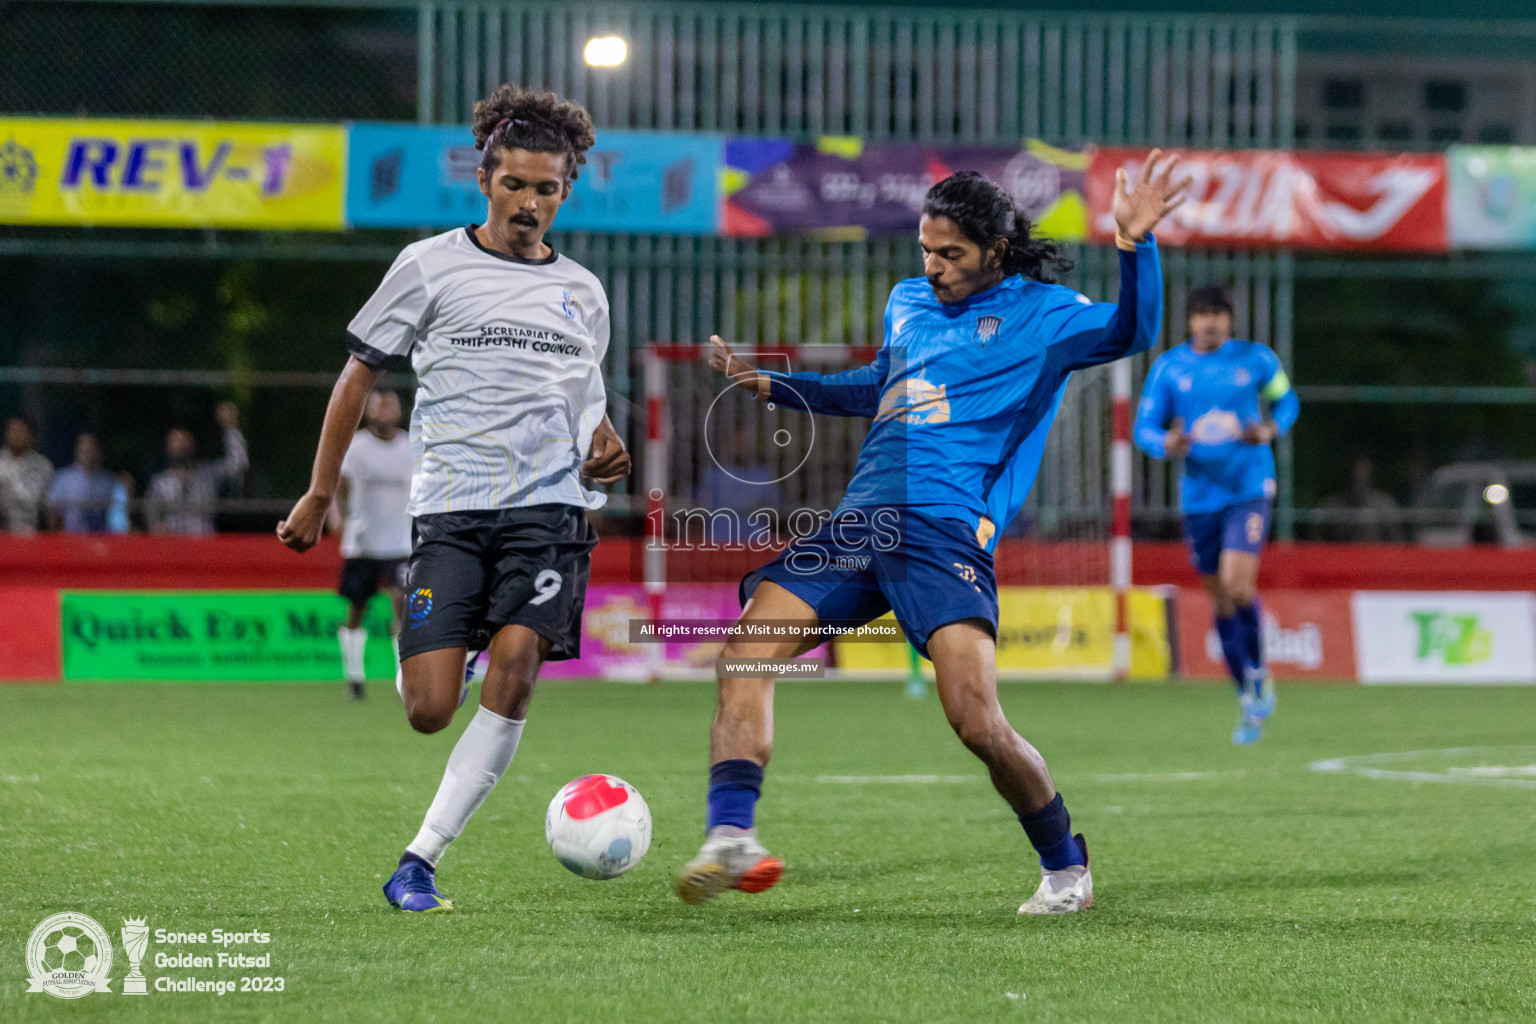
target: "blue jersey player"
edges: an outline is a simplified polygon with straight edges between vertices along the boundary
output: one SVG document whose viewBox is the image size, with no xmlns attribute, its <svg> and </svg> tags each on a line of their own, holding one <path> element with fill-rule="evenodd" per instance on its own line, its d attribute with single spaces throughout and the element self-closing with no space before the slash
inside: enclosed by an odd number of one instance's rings
<svg viewBox="0 0 1536 1024">
<path fill-rule="evenodd" d="M 1256 742 L 1275 705 L 1273 685 L 1264 661 L 1257 579 L 1275 488 L 1275 464 L 1269 443 L 1289 430 L 1297 416 L 1299 403 L 1275 352 L 1262 344 L 1230 338 L 1233 322 L 1231 299 L 1224 288 L 1214 286 L 1193 290 L 1187 302 L 1191 339 L 1159 356 L 1146 379 L 1135 425 L 1135 441 L 1142 450 L 1157 458 L 1183 457 L 1182 508 L 1185 536 L 1195 567 L 1215 604 L 1218 635 L 1240 699 L 1240 716 L 1232 738 L 1238 745 Z M 1271 407 L 1266 418 L 1261 399 Z"/>
<path fill-rule="evenodd" d="M 995 658 L 998 603 L 992 560 L 999 534 L 1018 511 L 1032 483 L 1070 372 L 1148 349 L 1159 332 L 1162 304 L 1160 269 L 1151 230 L 1180 200 L 1185 183 L 1169 184 L 1176 161 L 1154 154 L 1133 189 L 1121 174 L 1114 207 L 1121 272 L 1119 304 L 1098 304 L 1050 281 L 1064 262 L 1053 243 L 1029 237 L 1029 224 L 1006 191 L 976 173 L 959 173 L 936 184 L 925 196 L 919 232 L 926 276 L 899 282 L 888 300 L 883 343 L 873 364 L 837 374 L 759 372 L 732 354 L 717 337 L 710 362 L 761 398 L 814 413 L 868 417 L 873 421 L 842 503 L 820 528 L 741 581 L 740 637 L 728 641 L 720 661 L 719 703 L 713 724 L 706 843 L 676 878 L 683 900 L 697 905 L 730 888 L 759 893 L 777 883 L 784 865 L 757 841 L 754 813 L 772 747 L 773 678 L 751 670 L 731 675 L 733 659 L 792 658 L 817 645 L 815 636 L 758 637 L 768 621 L 785 630 L 868 622 L 892 610 L 909 640 L 935 665 L 937 690 L 948 721 L 964 744 L 986 764 L 996 790 L 1008 802 L 1040 856 L 1042 882 L 1020 913 L 1070 913 L 1092 903 L 1086 844 L 1071 833 L 1069 817 L 1040 753 L 1012 729 L 997 699 Z"/>
</svg>

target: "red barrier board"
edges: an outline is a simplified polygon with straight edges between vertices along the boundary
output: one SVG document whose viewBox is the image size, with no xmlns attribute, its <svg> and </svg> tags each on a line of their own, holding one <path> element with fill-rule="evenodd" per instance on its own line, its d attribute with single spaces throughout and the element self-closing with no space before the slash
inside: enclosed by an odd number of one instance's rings
<svg viewBox="0 0 1536 1024">
<path fill-rule="evenodd" d="M 58 681 L 62 675 L 60 594 L 57 589 L 46 587 L 0 587 L 0 620 L 6 624 L 0 631 L 0 683 L 20 681 Z"/>
<path fill-rule="evenodd" d="M 1259 150 L 1235 151 L 1179 151 L 1182 160 L 1174 175 L 1192 177 L 1187 200 L 1155 231 L 1159 240 L 1168 245 L 1275 246 L 1340 250 L 1446 251 L 1447 243 L 1446 213 L 1447 165 L 1442 154 L 1377 154 Z M 1106 147 L 1095 152 L 1087 183 L 1091 237 L 1105 241 L 1114 239 L 1114 223 L 1111 210 L 1116 169 L 1124 167 L 1133 181 L 1138 178 L 1148 150 Z"/>
<path fill-rule="evenodd" d="M 136 535 L 91 537 L 48 534 L 22 539 L 0 534 L 0 577 L 7 585 L 70 589 L 287 589 L 330 588 L 336 585 L 342 563 L 336 543 L 331 538 L 301 556 L 280 546 L 272 535 L 258 534 L 189 538 Z M 1438 549 L 1401 545 L 1334 544 L 1277 542 L 1266 547 L 1260 577 L 1260 589 L 1423 590 L 1527 591 L 1536 587 L 1536 547 L 1506 549 L 1488 545 Z M 1108 552 L 1085 568 L 1079 544 L 1060 552 L 1048 544 L 1006 538 L 998 545 L 997 565 L 1028 567 L 1030 584 L 1057 585 L 1108 581 Z M 1183 543 L 1138 541 L 1133 550 L 1134 583 L 1139 586 L 1172 585 L 1195 588 L 1199 585 Z M 606 535 L 592 552 L 592 584 L 642 583 L 643 538 Z M 744 552 L 737 563 L 713 565 L 710 578 L 689 580 L 687 558 L 675 554 L 669 564 L 671 582 L 706 582 L 736 572 L 728 582 L 772 557 L 762 552 Z M 1004 577 L 1003 583 L 1026 582 Z"/>
<path fill-rule="evenodd" d="M 1274 590 L 1261 593 L 1266 658 L 1276 678 L 1290 680 L 1351 681 L 1357 678 L 1349 591 L 1302 591 Z M 1195 678 L 1228 678 L 1228 674 L 1215 630 L 1212 600 L 1202 589 L 1181 589 L 1177 597 L 1177 616 L 1179 675 Z"/>
</svg>

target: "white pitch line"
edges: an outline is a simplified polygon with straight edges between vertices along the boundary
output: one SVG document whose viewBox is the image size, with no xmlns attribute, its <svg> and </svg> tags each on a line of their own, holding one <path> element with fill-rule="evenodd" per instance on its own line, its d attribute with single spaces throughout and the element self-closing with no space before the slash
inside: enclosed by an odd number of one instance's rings
<svg viewBox="0 0 1536 1024">
<path fill-rule="evenodd" d="M 1472 747 L 1400 752 L 1390 752 L 1325 759 L 1309 764 L 1311 771 L 1336 774 L 1352 774 L 1367 778 L 1406 781 L 1498 786 L 1520 788 L 1536 788 L 1536 765 L 1448 765 L 1441 771 L 1385 768 L 1377 765 L 1407 762 L 1430 757 L 1461 757 L 1469 755 L 1483 757 L 1496 752 L 1506 752 L 1520 759 L 1531 758 L 1536 748 L 1525 746 Z"/>
</svg>

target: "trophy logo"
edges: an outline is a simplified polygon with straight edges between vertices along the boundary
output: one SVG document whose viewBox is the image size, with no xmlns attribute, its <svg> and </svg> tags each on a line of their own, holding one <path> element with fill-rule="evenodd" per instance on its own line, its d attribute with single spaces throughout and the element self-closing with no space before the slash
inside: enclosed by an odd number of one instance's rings
<svg viewBox="0 0 1536 1024">
<path fill-rule="evenodd" d="M 140 968 L 148 944 L 149 932 L 145 919 L 124 918 L 121 933 L 122 941 L 129 960 L 129 971 L 122 983 L 122 995 L 147 995 L 147 981 Z"/>
</svg>

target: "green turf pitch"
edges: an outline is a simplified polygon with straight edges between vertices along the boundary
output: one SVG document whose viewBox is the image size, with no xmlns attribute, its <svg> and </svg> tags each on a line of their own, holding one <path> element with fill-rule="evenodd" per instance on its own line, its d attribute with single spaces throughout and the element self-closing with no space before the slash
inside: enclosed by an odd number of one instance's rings
<svg viewBox="0 0 1536 1024">
<path fill-rule="evenodd" d="M 1014 723 L 1041 747 L 1093 852 L 1097 902 L 1089 911 L 1060 919 L 1019 919 L 1014 912 L 1039 879 L 1022 831 L 949 731 L 935 699 L 906 700 L 899 684 L 798 683 L 779 689 L 776 752 L 759 812 L 764 841 L 790 865 L 779 889 L 690 909 L 672 895 L 669 877 L 700 841 L 712 687 L 549 683 L 536 697 L 518 760 L 443 863 L 439 881 L 459 910 L 422 918 L 389 910 L 378 889 L 418 824 L 468 710 L 445 735 L 413 735 L 388 685 L 354 706 L 337 685 L 0 687 L 0 1020 L 763 1022 L 827 1021 L 1416 1022 L 1536 1020 L 1536 767 L 1536 689 L 1282 687 L 1279 715 L 1259 747 L 1231 747 L 1232 697 L 1219 686 L 1004 685 L 1003 700 Z M 546 849 L 541 828 L 548 800 L 567 779 L 593 770 L 621 775 L 642 790 L 655 814 L 655 840 L 647 860 L 621 880 L 595 884 L 567 874 Z M 118 932 L 123 916 L 147 916 L 150 928 L 270 932 L 271 971 L 156 970 L 150 943 L 147 977 L 282 975 L 283 994 L 118 993 L 126 964 Z M 24 943 L 35 924 L 55 911 L 85 912 L 110 929 L 115 948 L 112 991 L 69 1002 L 25 991 Z M 1460 781 L 1415 781 L 1309 771 L 1317 759 L 1458 747 L 1496 748 L 1376 764 Z"/>
</svg>

